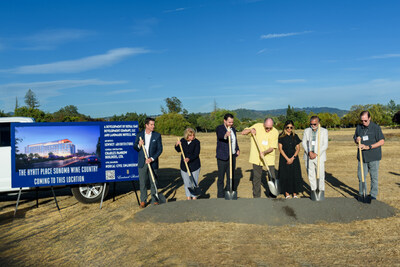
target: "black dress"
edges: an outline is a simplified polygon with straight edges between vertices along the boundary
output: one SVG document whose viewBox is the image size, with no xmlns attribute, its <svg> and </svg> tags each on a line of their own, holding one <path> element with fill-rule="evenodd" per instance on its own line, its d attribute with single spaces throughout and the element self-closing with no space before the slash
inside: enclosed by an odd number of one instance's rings
<svg viewBox="0 0 400 267">
<path fill-rule="evenodd" d="M 294 159 L 292 164 L 288 165 L 286 160 L 281 153 L 279 161 L 279 168 L 278 175 L 281 186 L 281 191 L 286 192 L 290 194 L 296 193 L 296 194 L 303 191 L 303 180 L 301 175 L 301 171 L 300 162 L 298 156 Z M 291 158 L 294 154 L 296 150 L 296 146 L 302 142 L 296 134 L 293 136 L 289 136 L 287 135 L 283 137 L 278 139 L 278 143 L 282 144 L 282 149 L 285 153 L 288 158 Z"/>
</svg>

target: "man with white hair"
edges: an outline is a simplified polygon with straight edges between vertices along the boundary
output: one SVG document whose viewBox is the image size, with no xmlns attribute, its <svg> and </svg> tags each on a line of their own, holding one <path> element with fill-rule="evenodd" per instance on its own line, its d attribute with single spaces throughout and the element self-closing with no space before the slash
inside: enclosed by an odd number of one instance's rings
<svg viewBox="0 0 400 267">
<path fill-rule="evenodd" d="M 320 200 L 324 199 L 325 183 L 325 171 L 326 151 L 328 147 L 328 132 L 325 128 L 319 127 L 320 123 L 320 120 L 318 116 L 312 116 L 310 119 L 310 127 L 305 129 L 303 136 L 302 144 L 304 151 L 304 159 L 309 181 L 311 189 L 311 200 Z M 319 177 L 315 177 L 317 176 L 318 160 L 319 162 Z M 318 140 L 319 136 L 321 140 Z M 318 178 L 318 184 L 316 183 Z"/>
</svg>

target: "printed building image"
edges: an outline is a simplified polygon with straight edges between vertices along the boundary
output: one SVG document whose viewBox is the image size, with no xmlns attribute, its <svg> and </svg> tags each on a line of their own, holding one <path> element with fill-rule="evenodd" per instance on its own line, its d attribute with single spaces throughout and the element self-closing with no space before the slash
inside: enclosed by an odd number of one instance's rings
<svg viewBox="0 0 400 267">
<path fill-rule="evenodd" d="M 50 152 L 56 156 L 60 156 L 65 157 L 75 154 L 75 145 L 68 139 L 63 139 L 61 140 L 41 143 L 29 145 L 25 147 L 25 154 L 29 155 L 30 154 L 37 154 L 42 157 L 48 157 Z"/>
</svg>

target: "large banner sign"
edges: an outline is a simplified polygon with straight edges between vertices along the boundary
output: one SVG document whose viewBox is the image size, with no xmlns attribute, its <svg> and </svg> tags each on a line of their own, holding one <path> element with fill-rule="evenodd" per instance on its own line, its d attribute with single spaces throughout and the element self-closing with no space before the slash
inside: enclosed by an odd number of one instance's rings
<svg viewBox="0 0 400 267">
<path fill-rule="evenodd" d="M 12 169 L 12 188 L 27 187 L 33 187 L 113 182 L 139 179 L 137 166 L 138 158 L 137 152 L 132 148 L 138 131 L 138 122 L 82 122 L 80 123 L 11 123 Z"/>
</svg>

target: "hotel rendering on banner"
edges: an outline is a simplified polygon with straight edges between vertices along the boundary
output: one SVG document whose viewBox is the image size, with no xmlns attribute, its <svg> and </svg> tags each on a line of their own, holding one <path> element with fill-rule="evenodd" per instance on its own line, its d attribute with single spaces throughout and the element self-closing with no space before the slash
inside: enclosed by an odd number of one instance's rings
<svg viewBox="0 0 400 267">
<path fill-rule="evenodd" d="M 70 123 L 11 123 L 12 169 L 12 187 L 16 188 L 23 187 L 33 187 L 114 182 L 138 179 L 137 152 L 132 148 L 138 131 L 138 122 L 72 122 Z"/>
</svg>

